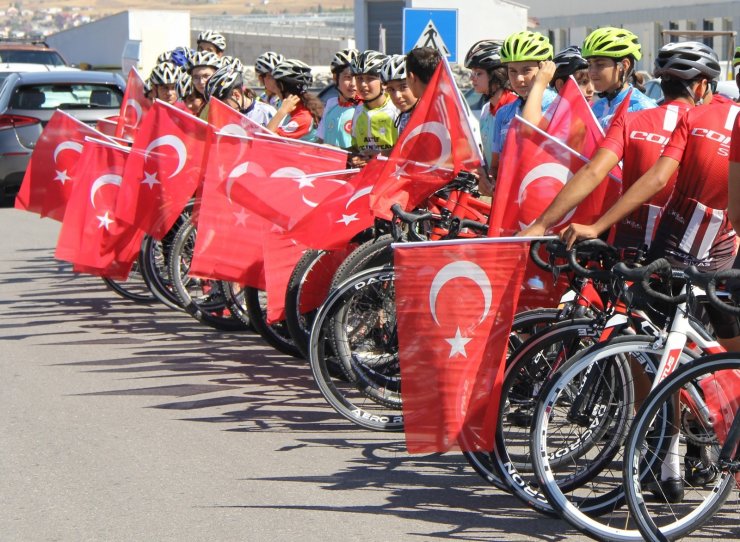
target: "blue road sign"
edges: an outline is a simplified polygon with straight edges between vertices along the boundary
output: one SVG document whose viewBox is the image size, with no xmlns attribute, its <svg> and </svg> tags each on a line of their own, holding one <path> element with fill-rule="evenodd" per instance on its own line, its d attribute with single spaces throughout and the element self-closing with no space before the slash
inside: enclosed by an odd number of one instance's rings
<svg viewBox="0 0 740 542">
<path fill-rule="evenodd" d="M 439 9 L 405 8 L 403 14 L 403 52 L 405 53 L 416 47 L 429 46 L 437 48 L 449 62 L 457 62 L 457 33 L 458 9 Z"/>
</svg>

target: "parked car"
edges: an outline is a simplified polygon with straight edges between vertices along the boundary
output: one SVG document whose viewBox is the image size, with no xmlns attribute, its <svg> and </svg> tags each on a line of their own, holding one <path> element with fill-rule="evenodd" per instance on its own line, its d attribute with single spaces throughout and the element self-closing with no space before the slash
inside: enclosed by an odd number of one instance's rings
<svg viewBox="0 0 740 542">
<path fill-rule="evenodd" d="M 53 71 L 49 72 L 12 73 L 6 77 L 0 88 L 0 196 L 9 196 L 16 193 L 21 183 L 33 149 L 44 127 L 56 109 L 63 109 L 71 115 L 94 127 L 99 118 L 118 115 L 126 83 L 119 74 L 82 71 Z"/>
<path fill-rule="evenodd" d="M 36 72 L 40 71 L 44 72 L 55 71 L 81 71 L 77 68 L 65 65 L 59 66 L 54 66 L 42 64 L 6 62 L 8 63 L 0 63 L 0 87 L 5 78 L 7 78 L 11 73 Z"/>
<path fill-rule="evenodd" d="M 14 42 L 0 41 L 0 63 L 20 63 L 41 64 L 49 66 L 67 66 L 68 64 L 59 52 L 49 47 L 43 42 L 34 41 L 28 42 Z"/>
<path fill-rule="evenodd" d="M 740 95 L 740 91 L 739 91 L 735 80 L 728 81 L 726 80 L 718 81 L 717 89 L 717 93 L 736 101 Z M 660 78 L 649 80 L 645 85 L 646 90 L 645 94 L 660 104 L 664 101 L 664 98 L 662 90 L 660 86 Z"/>
</svg>

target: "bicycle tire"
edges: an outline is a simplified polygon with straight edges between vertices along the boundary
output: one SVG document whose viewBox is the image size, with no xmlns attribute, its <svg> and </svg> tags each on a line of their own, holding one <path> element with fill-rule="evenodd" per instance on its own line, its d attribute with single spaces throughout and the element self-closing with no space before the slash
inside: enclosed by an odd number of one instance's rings
<svg viewBox="0 0 740 542">
<path fill-rule="evenodd" d="M 226 281 L 222 281 L 221 286 L 227 301 L 227 306 L 231 312 L 244 323 L 246 329 L 254 331 L 254 329 L 249 318 L 245 298 L 245 287 L 235 283 Z"/>
<path fill-rule="evenodd" d="M 244 287 L 244 297 L 250 322 L 255 331 L 264 339 L 266 343 L 282 353 L 302 359 L 302 355 L 294 343 L 288 331 L 284 321 L 268 324 L 266 319 L 267 315 L 266 303 L 267 301 L 266 292 L 252 287 Z"/>
<path fill-rule="evenodd" d="M 734 475 L 714 462 L 717 472 L 715 481 L 707 484 L 691 484 L 682 476 L 685 493 L 682 502 L 666 504 L 656 499 L 644 499 L 641 480 L 660 480 L 659 467 L 645 473 L 644 455 L 655 454 L 661 464 L 665 461 L 667 451 L 665 446 L 654 446 L 653 442 L 665 441 L 666 437 L 656 439 L 653 420 L 660 412 L 669 411 L 670 432 L 678 430 L 687 442 L 697 433 L 684 431 L 685 425 L 701 418 L 701 406 L 693 413 L 694 405 L 689 401 L 682 403 L 680 412 L 674 412 L 674 395 L 682 391 L 703 401 L 702 382 L 709 386 L 707 378 L 725 370 L 740 370 L 740 357 L 736 354 L 721 354 L 700 358 L 681 367 L 667 378 L 651 393 L 638 412 L 626 440 L 623 479 L 628 507 L 634 516 L 641 535 L 648 541 L 674 540 L 697 530 L 712 519 L 712 530 L 716 531 L 721 524 L 737 527 L 740 523 L 740 497 L 728 508 L 728 513 L 717 519 L 717 512 L 724 504 L 732 492 L 736 482 Z M 701 441 L 710 449 L 703 459 L 711 464 L 713 457 L 719 457 L 719 441 L 711 424 L 699 423 L 703 433 Z M 681 443 L 678 453 L 685 453 L 685 444 Z M 727 444 L 737 450 L 738 442 Z"/>
<path fill-rule="evenodd" d="M 531 432 L 532 465 L 540 488 L 555 511 L 569 523 L 589 536 L 602 540 L 620 542 L 641 541 L 641 536 L 625 507 L 624 487 L 622 481 L 622 443 L 630 426 L 634 407 L 633 384 L 627 354 L 641 363 L 648 377 L 652 379 L 664 348 L 656 344 L 654 338 L 642 336 L 629 337 L 617 337 L 582 352 L 556 371 L 543 387 L 535 408 Z M 612 423 L 604 434 L 607 438 L 601 447 L 595 446 L 585 454 L 578 457 L 583 461 L 568 466 L 570 470 L 558 472 L 551 467 L 548 443 L 558 438 L 568 438 L 568 433 L 584 429 L 562 417 L 564 430 L 561 434 L 549 428 L 557 426 L 558 414 L 567 410 L 568 403 L 559 404 L 560 395 L 592 367 L 608 369 L 607 376 L 615 376 L 618 380 L 610 382 L 603 378 L 606 387 L 612 386 L 613 393 L 603 398 L 605 404 L 595 405 L 589 425 L 585 426 L 585 431 L 596 424 Z M 582 468 L 593 475 L 586 485 L 577 487 L 565 494 L 560 487 L 564 479 L 573 476 Z M 697 355 L 685 348 L 680 360 L 683 364 Z M 594 461 L 606 467 L 595 472 Z"/>
<path fill-rule="evenodd" d="M 394 241 L 391 235 L 387 234 L 374 239 L 369 240 L 359 246 L 351 252 L 338 268 L 332 279 L 331 286 L 332 290 L 358 272 L 371 268 L 392 264 L 393 260 L 393 255 L 391 245 Z"/>
<path fill-rule="evenodd" d="M 102 279 L 106 286 L 122 298 L 141 304 L 151 304 L 158 300 L 151 291 L 144 280 L 139 270 L 140 266 L 137 258 L 127 280 L 123 281 L 104 277 Z"/>
<path fill-rule="evenodd" d="M 194 249 L 197 230 L 191 219 L 186 218 L 175 235 L 171 245 L 168 264 L 169 270 L 168 274 L 179 303 L 185 311 L 198 321 L 221 331 L 242 331 L 246 329 L 246 325 L 235 315 L 228 310 L 226 295 L 222 288 L 222 281 L 189 277 L 188 272 Z"/>
</svg>

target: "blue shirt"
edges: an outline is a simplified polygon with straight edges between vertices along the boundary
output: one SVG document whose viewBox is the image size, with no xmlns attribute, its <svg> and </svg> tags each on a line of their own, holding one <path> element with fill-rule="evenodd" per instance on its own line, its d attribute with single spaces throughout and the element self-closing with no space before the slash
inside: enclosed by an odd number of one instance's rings
<svg viewBox="0 0 740 542">
<path fill-rule="evenodd" d="M 340 103 L 338 97 L 332 97 L 327 101 L 322 118 L 317 129 L 317 137 L 325 143 L 334 146 L 344 149 L 350 148 L 352 144 L 351 138 L 352 134 L 352 122 L 355 112 L 355 105 L 344 102 Z"/>
<path fill-rule="evenodd" d="M 479 122 L 481 140 L 483 147 L 484 156 L 486 164 L 490 164 L 491 160 L 493 140 L 494 139 L 495 117 L 491 112 L 491 105 L 489 100 L 483 106 L 481 110 Z"/>
<path fill-rule="evenodd" d="M 510 125 L 516 115 L 521 115 L 522 109 L 525 101 L 520 98 L 515 101 L 504 106 L 499 109 L 495 116 L 493 132 L 493 141 L 491 151 L 493 153 L 501 153 Z M 544 113 L 557 96 L 556 92 L 549 87 L 543 92 L 542 103 L 542 112 Z"/>
<path fill-rule="evenodd" d="M 631 88 L 632 92 L 627 111 L 630 112 L 653 108 L 659 106 L 654 100 L 648 97 L 637 89 L 630 85 L 618 93 L 616 97 L 610 102 L 605 98 L 598 99 L 592 106 L 592 111 L 601 125 L 604 129 L 608 128 L 612 118 L 620 104 L 622 103 Z"/>
</svg>

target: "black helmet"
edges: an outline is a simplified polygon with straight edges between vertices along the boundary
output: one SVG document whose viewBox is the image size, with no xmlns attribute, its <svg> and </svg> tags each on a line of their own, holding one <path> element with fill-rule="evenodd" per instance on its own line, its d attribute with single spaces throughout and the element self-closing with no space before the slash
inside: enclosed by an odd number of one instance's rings
<svg viewBox="0 0 740 542">
<path fill-rule="evenodd" d="M 379 76 L 383 65 L 388 57 L 384 54 L 373 50 L 366 50 L 359 54 L 352 64 L 352 73 L 356 75 L 365 74 Z"/>
<path fill-rule="evenodd" d="M 331 71 L 334 73 L 340 72 L 346 68 L 351 67 L 352 63 L 356 60 L 359 53 L 355 48 L 349 48 L 338 51 L 334 56 L 331 62 L 330 67 Z"/>
<path fill-rule="evenodd" d="M 310 67 L 301 61 L 293 59 L 286 59 L 279 63 L 272 72 L 272 77 L 277 81 L 282 82 L 290 86 L 296 87 L 297 92 L 305 91 L 313 82 L 313 78 Z"/>
<path fill-rule="evenodd" d="M 468 52 L 465 58 L 464 64 L 466 68 L 471 69 L 476 68 L 488 71 L 498 68 L 502 65 L 500 53 L 501 47 L 500 43 L 490 40 L 481 40 L 473 45 Z"/>
<path fill-rule="evenodd" d="M 230 96 L 232 90 L 238 86 L 243 86 L 243 77 L 241 72 L 230 65 L 226 65 L 219 69 L 209 78 L 204 90 L 205 94 L 205 99 L 209 100 L 212 96 L 223 101 Z"/>
<path fill-rule="evenodd" d="M 718 79 L 721 69 L 716 51 L 701 42 L 687 41 L 683 42 L 666 44 L 661 48 L 655 61 L 655 67 L 654 76 L 659 77 L 669 76 L 685 80 L 691 80 L 701 77 L 711 80 Z"/>
<path fill-rule="evenodd" d="M 588 61 L 582 55 L 580 46 L 572 45 L 559 52 L 554 56 L 553 61 L 556 65 L 556 69 L 553 79 L 561 79 L 566 78 L 578 71 L 588 68 Z"/>
</svg>

